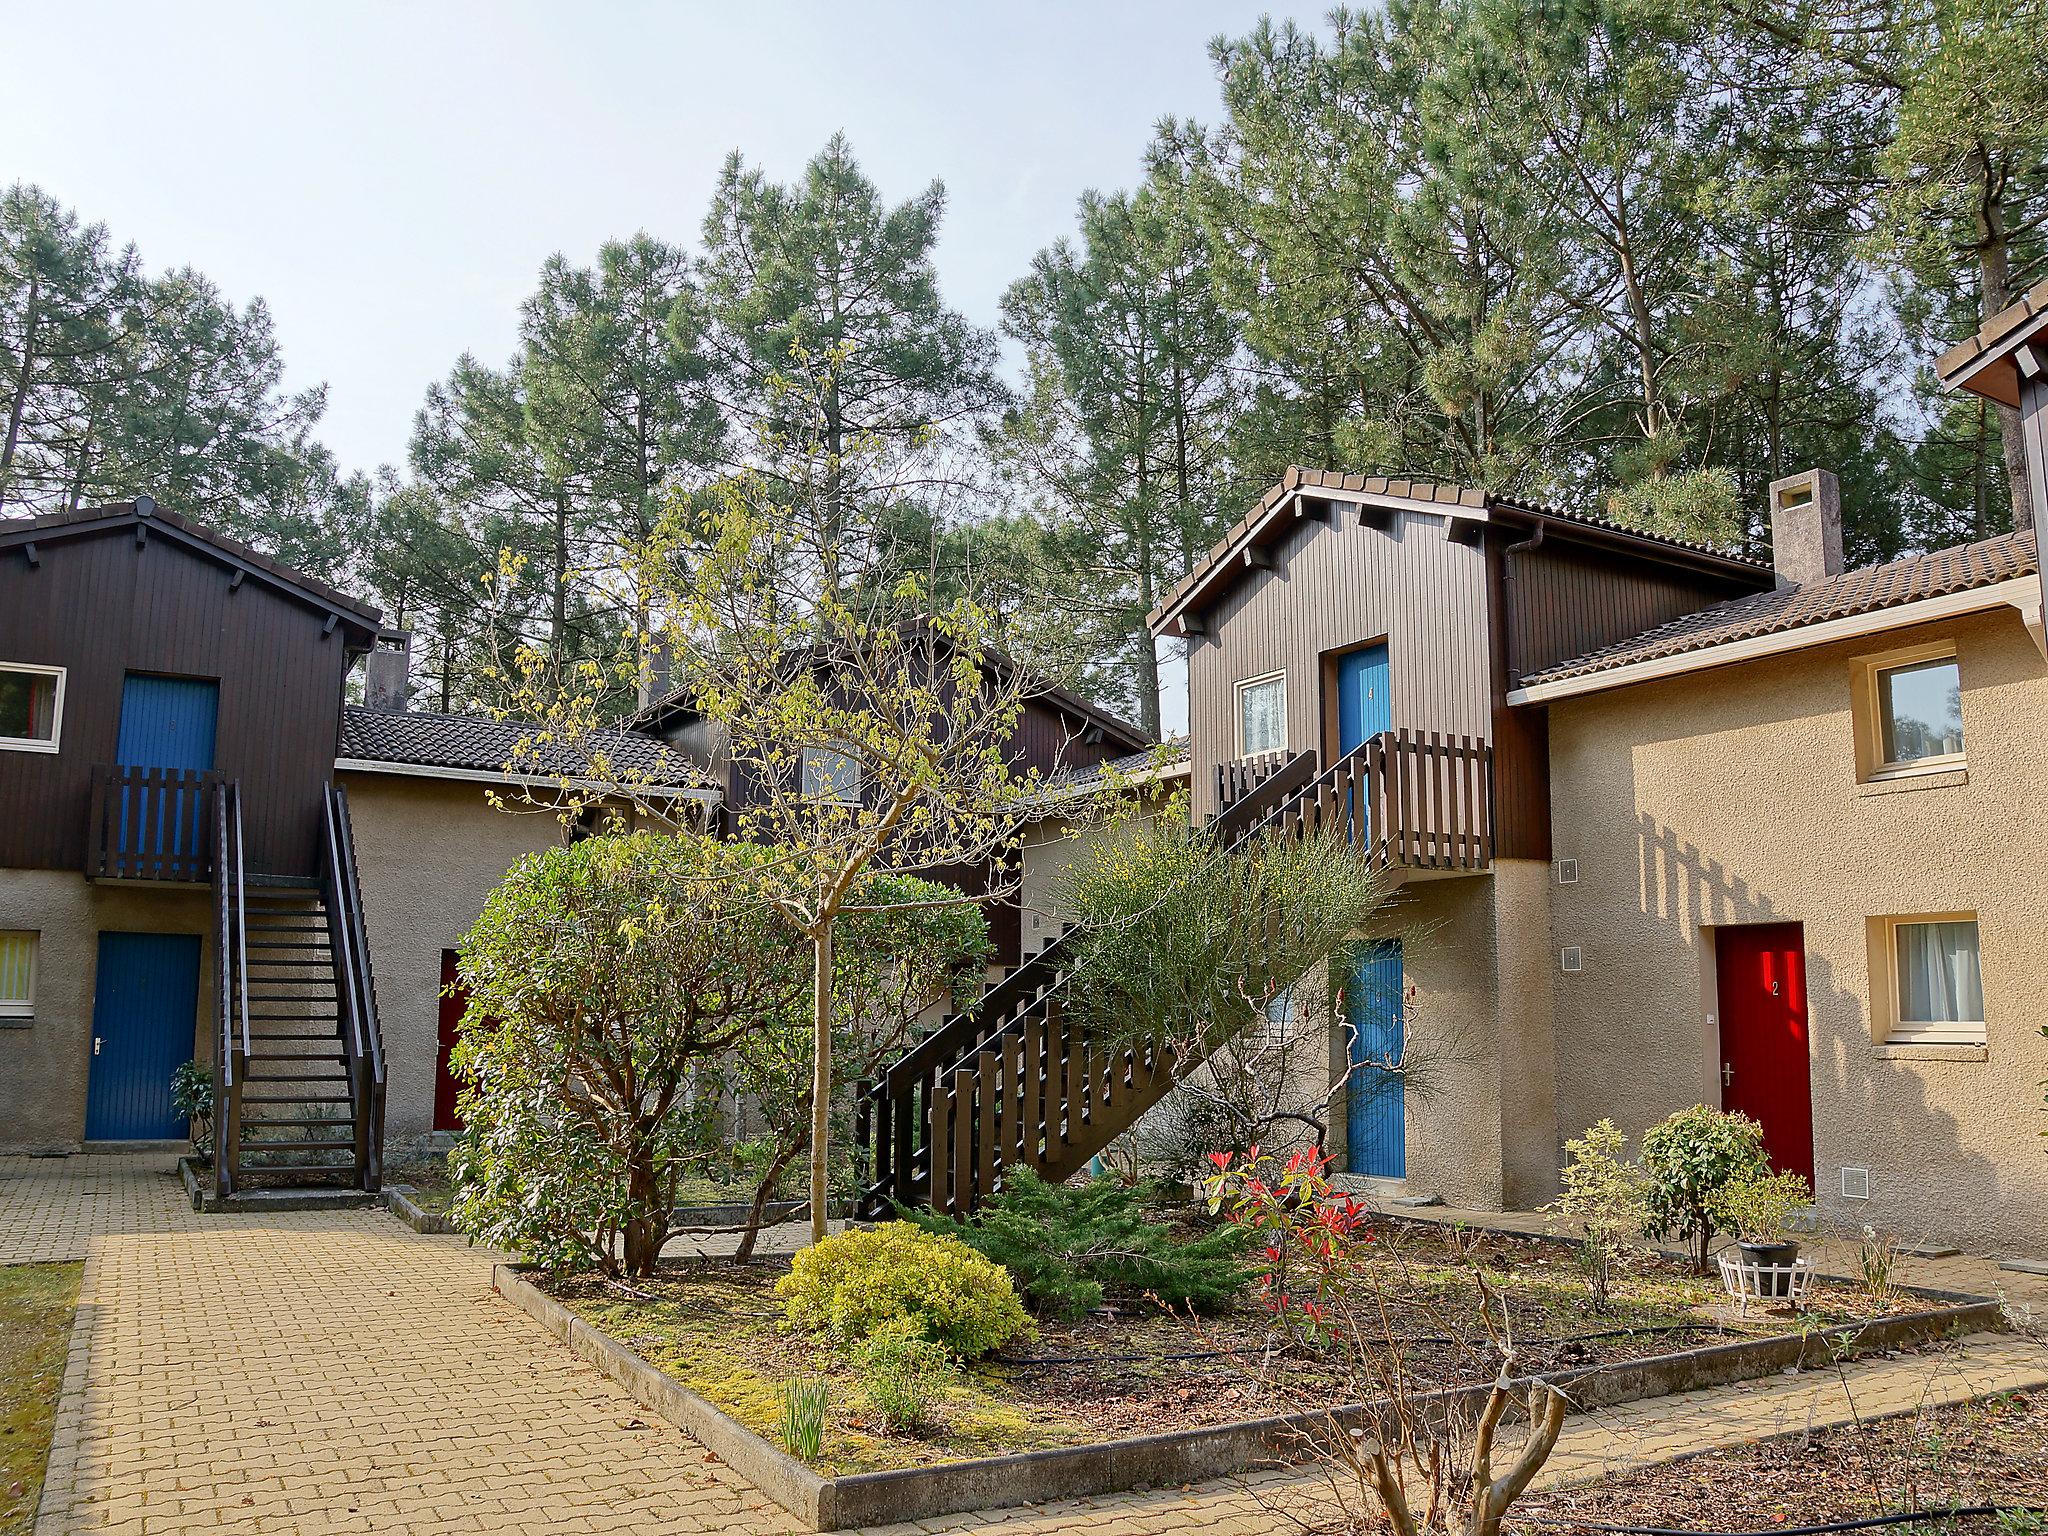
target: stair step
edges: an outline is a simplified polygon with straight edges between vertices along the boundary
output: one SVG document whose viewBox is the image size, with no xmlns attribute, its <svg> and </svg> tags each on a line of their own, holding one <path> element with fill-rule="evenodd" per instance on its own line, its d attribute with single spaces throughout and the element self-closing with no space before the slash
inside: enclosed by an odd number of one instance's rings
<svg viewBox="0 0 2048 1536">
<path fill-rule="evenodd" d="M 332 959 L 320 958 L 258 958 L 252 954 L 248 963 L 252 966 L 268 968 L 318 968 L 323 970 L 332 969 Z"/>
<path fill-rule="evenodd" d="M 348 1104 L 352 1102 L 348 1095 L 266 1095 L 244 1094 L 242 1098 L 243 1105 L 298 1104 Z"/>
<path fill-rule="evenodd" d="M 354 1116 L 328 1117 L 254 1116 L 244 1115 L 240 1123 L 245 1129 L 251 1127 L 344 1127 L 353 1128 Z"/>
<path fill-rule="evenodd" d="M 241 1153 L 264 1152 L 354 1151 L 354 1142 L 350 1140 L 309 1140 L 294 1141 L 243 1141 L 240 1145 Z"/>
<path fill-rule="evenodd" d="M 332 945 L 323 939 L 319 942 L 304 942 L 281 940 L 252 940 L 247 947 L 251 950 L 275 950 L 331 952 Z"/>
<path fill-rule="evenodd" d="M 326 1044 L 330 1043 L 339 1045 L 341 1038 L 338 1031 L 330 1031 L 323 1033 L 251 1033 L 251 1044 L 304 1043 Z"/>
<path fill-rule="evenodd" d="M 299 1023 L 338 1022 L 338 1013 L 311 1011 L 300 1013 L 261 1013 L 252 1011 L 247 1016 L 251 1022 L 274 1022 Z M 283 999 L 266 999 L 272 1001 L 283 1001 Z"/>
</svg>

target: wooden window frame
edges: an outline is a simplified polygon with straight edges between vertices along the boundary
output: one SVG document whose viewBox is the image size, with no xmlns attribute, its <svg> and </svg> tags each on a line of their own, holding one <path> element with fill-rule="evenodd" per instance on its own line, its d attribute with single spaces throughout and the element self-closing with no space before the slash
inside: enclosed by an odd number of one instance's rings
<svg viewBox="0 0 2048 1536">
<path fill-rule="evenodd" d="M 1247 748 L 1244 729 L 1245 719 L 1243 701 L 1246 690 L 1269 683 L 1279 683 L 1279 739 L 1275 747 L 1258 749 L 1260 754 L 1269 751 L 1285 751 L 1288 738 L 1288 694 L 1285 668 L 1237 680 L 1233 686 L 1233 713 L 1236 756 L 1240 760 L 1256 755 Z"/>
<path fill-rule="evenodd" d="M 1983 968 L 1983 926 L 1977 910 L 1871 916 L 1868 920 L 1873 995 L 1869 1012 L 1874 1044 L 1881 1046 L 1945 1046 L 1986 1047 L 1989 1038 L 1986 1020 L 1911 1021 L 1900 1018 L 1900 980 L 1898 932 L 1901 927 L 1938 923 L 1969 922 L 1977 927 L 1980 986 Z"/>
<path fill-rule="evenodd" d="M 40 951 L 40 930 L 1 930 L 8 936 L 25 937 L 28 941 L 28 982 L 26 998 L 21 1000 L 0 998 L 0 1026 L 20 1026 L 33 1022 L 39 973 Z"/>
<path fill-rule="evenodd" d="M 864 765 L 857 756 L 841 747 L 826 745 L 809 745 L 799 748 L 798 769 L 798 786 L 802 800 L 828 805 L 857 806 L 864 803 L 865 775 Z M 851 764 L 854 770 L 854 783 L 849 787 L 843 787 L 827 777 L 834 792 L 815 792 L 810 789 L 811 769 L 814 754 L 829 754 L 840 762 Z"/>
<path fill-rule="evenodd" d="M 1852 706 L 1856 739 L 1857 779 L 1862 783 L 1882 782 L 1930 774 L 1946 773 L 1967 767 L 1967 725 L 1964 732 L 1965 751 L 1901 762 L 1886 761 L 1884 750 L 1884 703 L 1880 680 L 1883 675 L 1902 668 L 1945 660 L 1956 664 L 1960 689 L 1961 674 L 1959 650 L 1953 640 L 1939 640 L 1855 658 L 1852 663 L 1854 696 Z"/>
<path fill-rule="evenodd" d="M 7 661 L 0 661 L 0 672 L 21 673 L 55 678 L 56 684 L 52 712 L 52 735 L 48 740 L 0 735 L 0 750 L 55 754 L 59 752 L 64 713 L 68 669 L 64 667 Z"/>
</svg>

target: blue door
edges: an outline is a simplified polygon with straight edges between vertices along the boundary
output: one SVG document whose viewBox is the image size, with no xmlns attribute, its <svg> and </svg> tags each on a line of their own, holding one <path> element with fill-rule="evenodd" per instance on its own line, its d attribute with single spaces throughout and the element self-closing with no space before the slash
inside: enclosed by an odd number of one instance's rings
<svg viewBox="0 0 2048 1536">
<path fill-rule="evenodd" d="M 213 769 L 219 686 L 216 681 L 131 673 L 125 677 L 115 759 L 121 767 L 209 772 Z M 121 855 L 142 855 L 154 862 L 198 854 L 206 837 L 204 799 L 189 790 L 131 787 L 122 790 L 121 822 L 116 846 Z M 145 868 L 161 878 L 169 872 L 163 863 L 153 862 Z"/>
<path fill-rule="evenodd" d="M 1389 660 L 1386 644 L 1377 644 L 1340 656 L 1337 667 L 1338 699 L 1338 756 L 1346 755 L 1367 739 L 1391 728 Z"/>
<path fill-rule="evenodd" d="M 167 1140 L 187 1136 L 189 1124 L 171 1108 L 170 1081 L 174 1069 L 193 1056 L 202 940 L 197 935 L 103 932 L 99 938 L 85 1134 L 87 1140 Z"/>
<path fill-rule="evenodd" d="M 1375 940 L 1358 944 L 1352 952 L 1350 981 L 1345 993 L 1345 1011 L 1351 1034 L 1350 1051 L 1351 1073 L 1347 1081 L 1347 1164 L 1351 1173 L 1387 1178 L 1405 1178 L 1405 1108 L 1401 1065 L 1404 1040 L 1404 1008 L 1401 947 L 1398 940 Z"/>
</svg>

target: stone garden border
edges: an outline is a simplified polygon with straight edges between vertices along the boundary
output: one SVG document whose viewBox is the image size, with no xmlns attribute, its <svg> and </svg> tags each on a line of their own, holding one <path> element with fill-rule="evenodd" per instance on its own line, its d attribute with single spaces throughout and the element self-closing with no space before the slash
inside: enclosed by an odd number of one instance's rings
<svg viewBox="0 0 2048 1536">
<path fill-rule="evenodd" d="M 743 1426 L 532 1284 L 530 1266 L 498 1264 L 493 1271 L 493 1288 L 621 1386 L 643 1407 L 675 1423 L 813 1531 L 832 1531 L 1157 1486 L 1173 1486 L 1300 1461 L 1307 1440 L 1339 1423 L 1347 1427 L 1363 1420 L 1375 1405 L 1353 1405 L 1325 1414 L 1301 1414 L 927 1467 L 826 1478 Z M 1906 1289 L 1936 1304 L 1917 1312 L 1782 1337 L 1710 1346 L 1636 1360 L 1549 1373 L 1545 1378 L 1567 1392 L 1578 1412 L 1824 1364 L 1853 1351 L 1904 1347 L 2002 1327 L 2001 1306 L 1994 1299 Z M 1446 1413 L 1475 1414 L 1490 1387 L 1484 1383 L 1430 1394 L 1421 1402 Z"/>
</svg>

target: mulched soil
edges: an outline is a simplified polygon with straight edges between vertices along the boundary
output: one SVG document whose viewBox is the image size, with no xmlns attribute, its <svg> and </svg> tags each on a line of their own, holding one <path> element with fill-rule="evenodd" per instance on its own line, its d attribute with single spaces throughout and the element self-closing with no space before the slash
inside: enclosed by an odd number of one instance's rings
<svg viewBox="0 0 2048 1536">
<path fill-rule="evenodd" d="M 853 1437 L 828 1456 L 841 1471 L 907 1465 L 1208 1426 L 1379 1395 L 1372 1382 L 1346 1379 L 1330 1355 L 1270 1353 L 1270 1318 L 1252 1298 L 1215 1317 L 1178 1317 L 1131 1297 L 1074 1323 L 1041 1319 L 1037 1338 L 1014 1343 L 964 1372 L 939 1429 L 919 1440 L 862 1424 L 858 1382 L 830 1348 L 782 1330 L 773 1285 L 787 1264 L 666 1263 L 658 1277 L 623 1288 L 592 1277 L 551 1279 L 547 1288 L 584 1316 L 750 1426 L 773 1436 L 778 1385 L 794 1376 L 823 1371 L 834 1380 Z M 1859 1289 L 1816 1286 L 1809 1314 L 1737 1317 L 1716 1282 L 1700 1280 L 1675 1261 L 1645 1256 L 1631 1262 L 1607 1315 L 1592 1314 L 1572 1251 L 1552 1242 L 1508 1236 L 1465 1237 L 1388 1222 L 1378 1233 L 1367 1298 L 1376 1333 L 1403 1340 L 1404 1369 L 1414 1385 L 1437 1386 L 1493 1379 L 1502 1359 L 1477 1318 L 1482 1295 L 1497 1324 L 1505 1309 L 1519 1371 L 1533 1372 L 1631 1359 L 1924 1306 L 1911 1297 L 1875 1304 Z"/>
<path fill-rule="evenodd" d="M 1731 1449 L 1603 1480 L 1578 1490 L 1527 1497 L 1514 1507 L 1515 1518 L 1544 1517 L 1519 1527 L 1533 1536 L 1570 1536 L 1595 1524 L 1654 1526 L 1703 1532 L 1764 1531 L 1899 1513 L 1983 1505 L 2048 1507 L 2048 1391 L 2036 1391 L 1813 1433 L 1807 1436 Z M 2048 1517 L 2009 1516 L 2003 1526 L 1993 1517 L 1917 1521 L 1879 1530 L 1945 1532 L 1955 1536 L 2048 1531 Z"/>
</svg>

